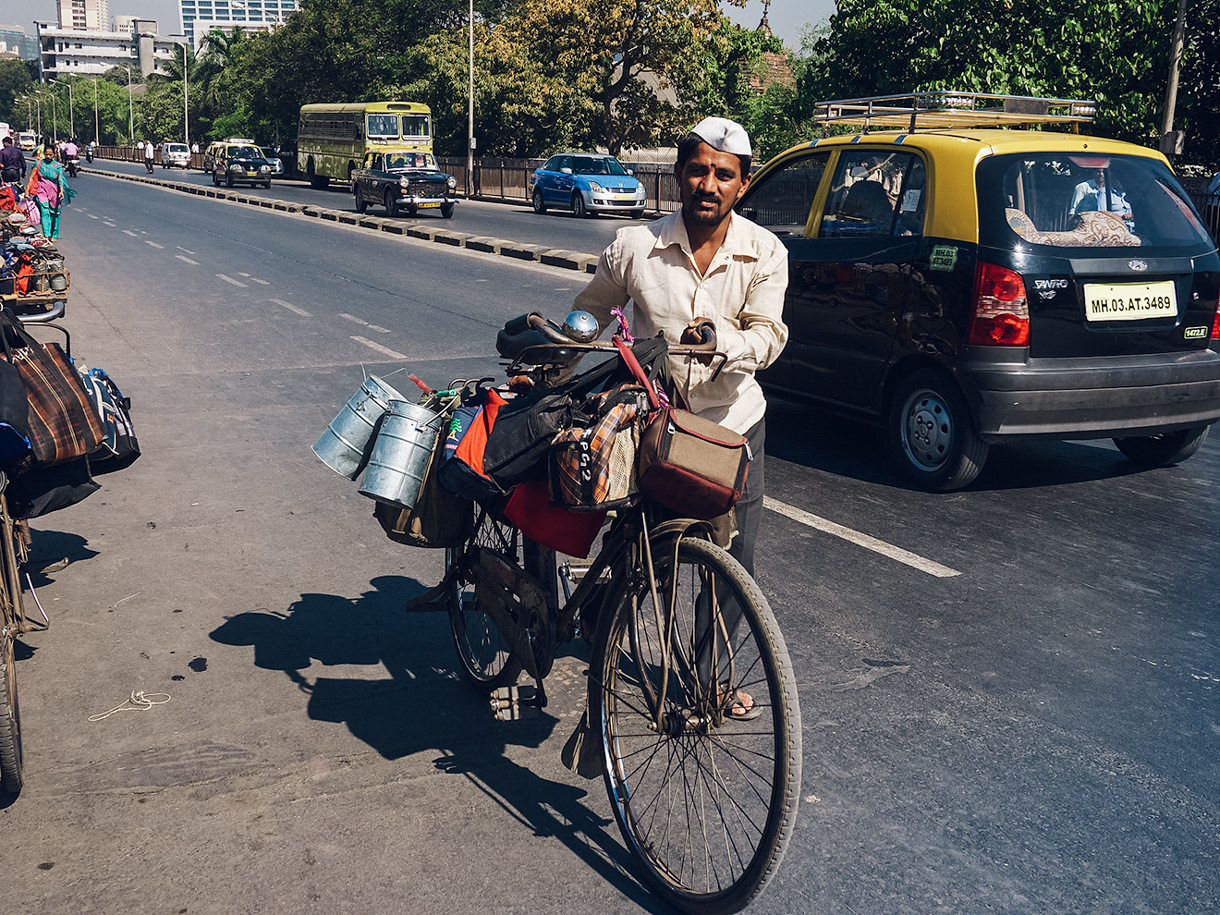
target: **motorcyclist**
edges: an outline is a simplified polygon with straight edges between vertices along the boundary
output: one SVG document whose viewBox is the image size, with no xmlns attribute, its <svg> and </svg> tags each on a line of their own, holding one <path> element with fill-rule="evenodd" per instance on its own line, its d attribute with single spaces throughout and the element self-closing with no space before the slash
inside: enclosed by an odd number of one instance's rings
<svg viewBox="0 0 1220 915">
<path fill-rule="evenodd" d="M 63 157 L 69 177 L 76 177 L 79 163 L 79 148 L 73 139 L 69 139 L 63 146 Z"/>
</svg>

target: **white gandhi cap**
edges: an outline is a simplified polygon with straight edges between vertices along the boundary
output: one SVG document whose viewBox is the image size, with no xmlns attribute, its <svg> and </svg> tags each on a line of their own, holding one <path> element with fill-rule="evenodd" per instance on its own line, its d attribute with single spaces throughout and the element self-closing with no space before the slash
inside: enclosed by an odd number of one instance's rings
<svg viewBox="0 0 1220 915">
<path fill-rule="evenodd" d="M 739 156 L 752 156 L 752 151 L 750 140 L 746 131 L 739 123 L 722 117 L 706 117 L 690 131 L 710 146 L 719 151 Z"/>
</svg>

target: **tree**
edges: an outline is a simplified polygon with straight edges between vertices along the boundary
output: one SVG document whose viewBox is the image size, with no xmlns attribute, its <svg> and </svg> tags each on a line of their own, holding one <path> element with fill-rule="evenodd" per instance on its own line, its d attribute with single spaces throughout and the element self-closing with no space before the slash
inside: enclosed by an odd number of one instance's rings
<svg viewBox="0 0 1220 915">
<path fill-rule="evenodd" d="M 14 58 L 0 59 L 0 119 L 8 123 L 24 123 L 26 119 L 26 111 L 16 109 L 14 102 L 18 96 L 22 96 L 33 88 L 35 82 L 25 61 Z"/>
<path fill-rule="evenodd" d="M 1188 39 L 1183 58 L 1179 100 L 1178 126 L 1186 131 L 1185 158 L 1197 164 L 1213 166 L 1220 162 L 1220 120 L 1216 117 L 1220 108 L 1220 0 L 1201 0 L 1190 5 L 1187 16 Z"/>
<path fill-rule="evenodd" d="M 1139 142 L 1154 143 L 1175 5 L 1173 0 L 979 0 L 840 0 L 827 34 L 816 48 L 827 64 L 824 76 L 811 82 L 820 98 L 844 98 L 921 90 L 956 89 L 1006 94 L 1088 98 L 1098 101 L 1097 132 Z"/>
</svg>

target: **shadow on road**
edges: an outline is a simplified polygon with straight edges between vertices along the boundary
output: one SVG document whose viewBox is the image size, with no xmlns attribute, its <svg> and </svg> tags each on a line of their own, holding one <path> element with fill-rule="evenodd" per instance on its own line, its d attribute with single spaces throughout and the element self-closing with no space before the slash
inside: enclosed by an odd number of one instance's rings
<svg viewBox="0 0 1220 915">
<path fill-rule="evenodd" d="M 863 482 L 894 488 L 919 491 L 903 477 L 890 457 L 886 431 L 879 426 L 831 412 L 825 408 L 782 400 L 772 395 L 768 405 L 766 450 L 768 456 Z M 1090 482 L 1123 477 L 1147 471 L 1130 461 L 1103 439 L 1093 443 L 1051 440 L 994 446 L 980 475 L 965 491 L 1002 491 Z"/>
<path fill-rule="evenodd" d="M 210 634 L 213 641 L 230 646 L 253 646 L 256 667 L 284 672 L 308 697 L 307 712 L 312 720 L 347 724 L 350 732 L 387 759 L 399 759 L 423 752 L 442 753 L 432 761 L 437 770 L 462 775 L 535 835 L 555 837 L 610 884 L 648 912 L 672 912 L 629 875 L 633 859 L 606 827 L 611 824 L 585 805 L 586 789 L 545 779 L 504 755 L 509 745 L 537 749 L 551 736 L 559 720 L 549 715 L 501 724 L 493 719 L 487 696 L 476 693 L 453 671 L 457 664 L 446 615 L 439 613 L 409 614 L 402 609 L 407 600 L 426 590 L 418 581 L 395 576 L 373 578 L 369 589 L 356 599 L 321 593 L 304 594 L 284 611 L 255 611 L 233 616 Z M 304 673 L 316 662 L 326 665 L 383 666 L 390 676 L 369 679 L 320 676 L 311 681 Z"/>
</svg>

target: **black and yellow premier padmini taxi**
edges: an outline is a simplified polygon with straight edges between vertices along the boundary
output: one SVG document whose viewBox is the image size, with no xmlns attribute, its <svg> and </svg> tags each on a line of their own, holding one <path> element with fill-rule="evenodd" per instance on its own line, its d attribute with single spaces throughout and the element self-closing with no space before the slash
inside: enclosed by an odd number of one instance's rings
<svg viewBox="0 0 1220 915">
<path fill-rule="evenodd" d="M 1092 120 L 1092 102 L 955 93 L 926 94 L 820 103 L 820 118 L 867 127 L 863 132 L 821 139 L 785 152 L 758 171 L 738 206 L 738 212 L 779 235 L 789 250 L 790 278 L 784 314 L 792 337 L 780 361 L 760 377 L 769 387 L 873 418 L 887 425 L 895 459 L 916 484 L 934 490 L 960 489 L 977 477 L 992 444 L 1020 439 L 1112 438 L 1128 459 L 1149 466 L 1177 463 L 1195 452 L 1220 414 L 1220 254 L 1162 154 L 1136 145 L 1029 126 L 1076 125 Z"/>
</svg>

